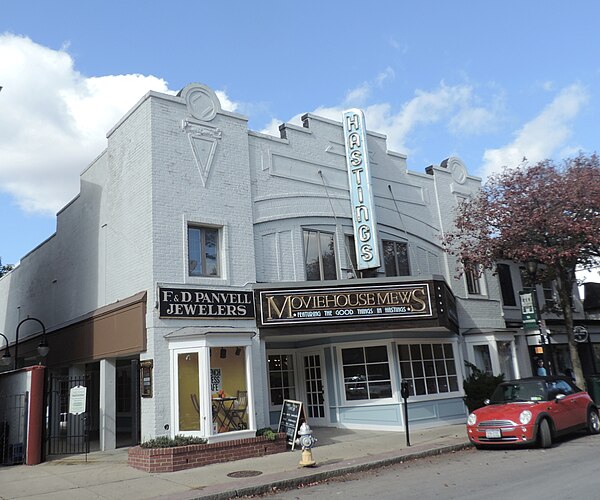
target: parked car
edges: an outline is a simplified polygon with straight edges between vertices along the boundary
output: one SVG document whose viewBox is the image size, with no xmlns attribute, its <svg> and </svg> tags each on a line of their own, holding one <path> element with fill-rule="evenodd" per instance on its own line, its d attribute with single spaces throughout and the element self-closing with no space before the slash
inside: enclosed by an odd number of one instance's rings
<svg viewBox="0 0 600 500">
<path fill-rule="evenodd" d="M 537 377 L 503 382 L 498 385 L 484 407 L 475 410 L 467 418 L 467 433 L 470 440 L 477 448 L 491 447 L 509 444 L 537 444 L 543 448 L 549 448 L 556 436 L 579 430 L 586 430 L 590 434 L 598 434 L 600 430 L 600 422 L 598 409 L 588 393 L 575 386 L 572 381 L 559 377 Z"/>
</svg>

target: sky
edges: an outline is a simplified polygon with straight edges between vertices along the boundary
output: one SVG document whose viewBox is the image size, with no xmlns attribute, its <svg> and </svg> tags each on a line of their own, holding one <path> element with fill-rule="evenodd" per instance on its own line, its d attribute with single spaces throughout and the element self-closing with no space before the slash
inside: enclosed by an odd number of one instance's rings
<svg viewBox="0 0 600 500">
<path fill-rule="evenodd" d="M 279 123 L 299 123 L 299 117 L 308 111 L 340 122 L 342 110 L 355 106 L 364 110 L 368 129 L 388 135 L 388 149 L 408 155 L 408 168 L 419 173 L 451 156 L 460 156 L 471 174 L 484 179 L 505 167 L 517 167 L 525 157 L 530 163 L 548 158 L 559 161 L 582 152 L 597 152 L 600 127 L 600 39 L 597 26 L 600 18 L 600 1 L 524 0 L 315 1 L 287 2 L 264 0 L 177 1 L 131 0 L 23 0 L 3 3 L 0 14 L 0 256 L 4 264 L 14 264 L 55 232 L 57 212 L 79 192 L 79 174 L 106 148 L 106 133 L 149 90 L 175 94 L 189 83 L 200 82 L 216 90 L 223 108 L 248 116 L 250 129 L 278 136 Z"/>
</svg>

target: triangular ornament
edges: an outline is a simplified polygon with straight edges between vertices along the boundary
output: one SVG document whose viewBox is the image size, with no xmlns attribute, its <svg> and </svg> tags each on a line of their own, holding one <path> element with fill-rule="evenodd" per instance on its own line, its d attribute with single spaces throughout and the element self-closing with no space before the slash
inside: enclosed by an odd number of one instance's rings
<svg viewBox="0 0 600 500">
<path fill-rule="evenodd" d="M 216 139 L 204 137 L 200 137 L 188 132 L 188 136 L 199 173 L 204 187 L 205 187 L 207 182 L 217 144 Z"/>
</svg>

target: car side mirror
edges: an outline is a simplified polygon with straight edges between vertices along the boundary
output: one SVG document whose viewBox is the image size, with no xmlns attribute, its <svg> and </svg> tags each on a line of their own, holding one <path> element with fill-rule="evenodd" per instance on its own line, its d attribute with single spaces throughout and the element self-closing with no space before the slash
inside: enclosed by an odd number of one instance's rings
<svg viewBox="0 0 600 500">
<path fill-rule="evenodd" d="M 485 399 L 484 402 L 485 405 L 489 405 L 490 403 L 490 399 Z"/>
<path fill-rule="evenodd" d="M 557 403 L 559 402 L 566 397 L 566 395 L 561 393 L 560 393 L 556 395 L 555 400 Z"/>
</svg>

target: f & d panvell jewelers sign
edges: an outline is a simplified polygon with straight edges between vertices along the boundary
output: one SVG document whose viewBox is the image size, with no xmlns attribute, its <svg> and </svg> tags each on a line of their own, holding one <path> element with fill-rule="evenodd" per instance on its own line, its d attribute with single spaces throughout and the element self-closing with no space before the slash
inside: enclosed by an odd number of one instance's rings
<svg viewBox="0 0 600 500">
<path fill-rule="evenodd" d="M 357 266 L 359 270 L 380 267 L 380 260 L 377 239 L 375 213 L 371 184 L 369 159 L 367 147 L 367 135 L 364 114 L 360 109 L 349 109 L 343 113 L 343 124 L 345 143 L 347 168 L 349 180 L 352 215 L 354 230 L 355 249 L 357 258 Z"/>
<path fill-rule="evenodd" d="M 260 291 L 260 326 L 266 327 L 287 324 L 291 325 L 368 320 L 380 320 L 432 317 L 432 309 L 428 282 L 418 284 L 401 284 L 361 287 L 351 287 Z"/>
<path fill-rule="evenodd" d="M 213 290 L 169 288 L 159 287 L 159 314 L 161 318 L 216 318 L 245 319 L 254 317 L 254 303 L 252 291 Z"/>
</svg>

